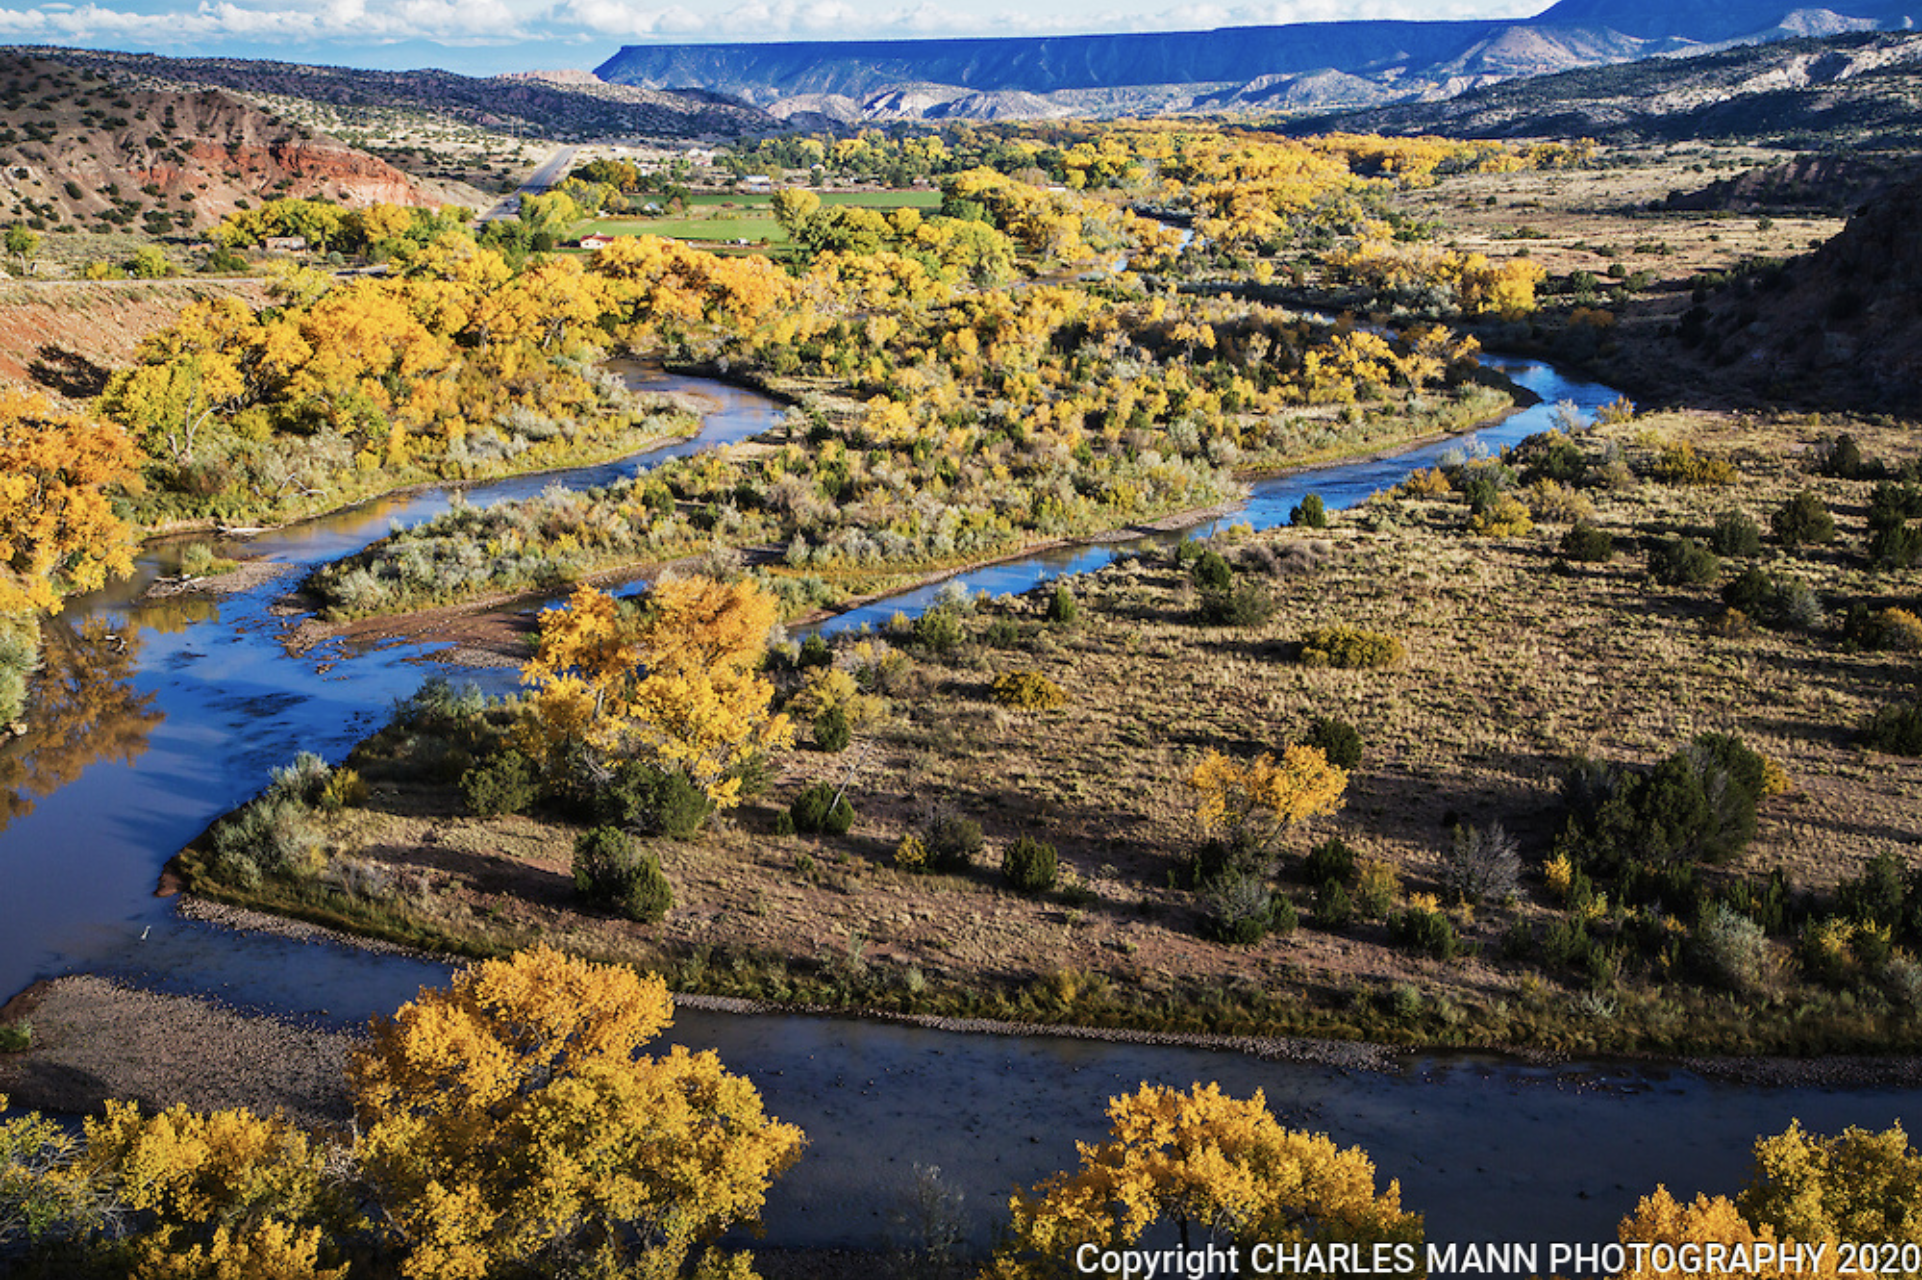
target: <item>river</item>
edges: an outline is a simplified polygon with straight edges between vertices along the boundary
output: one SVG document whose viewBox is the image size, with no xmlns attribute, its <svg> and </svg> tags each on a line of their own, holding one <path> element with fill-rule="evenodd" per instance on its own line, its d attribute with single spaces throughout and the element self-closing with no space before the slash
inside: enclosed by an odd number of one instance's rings
<svg viewBox="0 0 1922 1280">
<path fill-rule="evenodd" d="M 709 1048 L 758 1083 L 772 1111 L 809 1133 L 807 1158 L 776 1187 L 767 1211 L 768 1244 L 870 1246 L 882 1240 L 916 1162 L 936 1164 L 961 1191 L 969 1239 L 985 1242 L 1012 1188 L 1074 1163 L 1074 1139 L 1098 1137 L 1106 1098 L 1150 1080 L 1182 1085 L 1211 1078 L 1237 1094 L 1259 1087 L 1285 1116 L 1370 1150 L 1383 1176 L 1401 1179 L 1405 1204 L 1427 1213 L 1430 1240 L 1586 1241 L 1612 1239 L 1614 1222 L 1659 1181 L 1681 1196 L 1740 1185 L 1753 1138 L 1799 1119 L 1815 1130 L 1887 1125 L 1905 1114 L 1913 1095 L 1892 1089 L 1736 1088 L 1683 1071 L 1586 1065 L 1544 1067 L 1474 1056 L 1410 1057 L 1395 1074 L 1349 1072 L 1220 1052 L 1034 1036 L 961 1035 L 839 1018 L 682 1012 L 671 1038 Z M 440 664 L 420 645 L 288 655 L 273 603 L 304 570 L 445 509 L 449 495 L 435 490 L 369 504 L 258 539 L 250 550 L 288 568 L 283 579 L 222 600 L 138 602 L 149 582 L 177 562 L 178 548 L 149 550 L 131 580 L 74 601 L 49 626 L 47 684 L 25 737 L 0 747 L 0 869 L 0 994 L 64 972 L 98 972 L 168 991 L 214 996 L 242 1007 L 344 1026 L 393 1009 L 449 967 L 326 944 L 235 934 L 181 919 L 152 890 L 164 861 L 216 817 L 259 791 L 273 769 L 304 748 L 337 760 Z M 1228 521 L 1272 527 L 1310 490 L 1338 510 L 1475 441 L 1493 449 L 1549 426 L 1558 400 L 1590 413 L 1617 393 L 1534 362 L 1496 362 L 1543 401 L 1472 437 L 1260 483 Z M 535 492 L 550 484 L 601 485 L 663 459 L 765 430 L 781 408 L 753 392 L 695 379 L 665 378 L 651 385 L 706 394 L 718 404 L 697 438 L 621 463 L 473 488 L 461 500 L 481 505 Z M 1094 570 L 1134 543 L 1063 548 L 960 576 L 970 591 L 1018 592 L 1055 575 Z M 934 586 L 835 617 L 823 629 L 838 630 L 925 606 Z M 511 673 L 482 673 L 501 688 Z"/>
</svg>

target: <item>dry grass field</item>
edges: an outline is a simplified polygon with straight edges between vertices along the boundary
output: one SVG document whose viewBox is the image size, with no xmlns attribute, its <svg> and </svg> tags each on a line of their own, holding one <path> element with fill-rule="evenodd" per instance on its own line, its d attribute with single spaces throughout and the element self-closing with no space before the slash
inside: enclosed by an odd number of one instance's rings
<svg viewBox="0 0 1922 1280">
<path fill-rule="evenodd" d="M 694 841 L 652 843 L 674 885 L 675 909 L 655 927 L 580 909 L 568 868 L 576 826 L 539 817 L 467 817 L 457 788 L 384 749 L 362 761 L 373 799 L 327 819 L 328 864 L 313 881 L 264 887 L 253 901 L 395 936 L 482 953 L 540 939 L 665 968 L 680 986 L 807 1003 L 1197 1030 L 1334 1032 L 1416 1042 L 1735 1050 L 1907 1043 L 1907 1011 L 1803 978 L 1789 937 L 1772 940 L 1762 986 L 1740 994 L 1713 991 L 1622 943 L 1616 969 L 1600 981 L 1525 946 L 1567 917 L 1539 874 L 1559 824 L 1558 784 L 1568 762 L 1581 754 L 1647 766 L 1707 732 L 1733 732 L 1787 771 L 1790 791 L 1763 801 L 1756 840 L 1737 861 L 1705 872 L 1709 886 L 1781 868 L 1814 904 L 1881 852 L 1903 857 L 1922 837 L 1922 763 L 1863 750 L 1856 733 L 1879 705 L 1914 693 L 1915 655 L 1857 650 L 1837 632 L 1848 603 L 1917 608 L 1917 571 L 1871 572 L 1862 554 L 1869 483 L 1811 475 L 1809 449 L 1837 428 L 1799 418 L 1695 412 L 1653 415 L 1583 433 L 1592 482 L 1568 494 L 1532 494 L 1541 519 L 1524 537 L 1471 537 L 1459 497 L 1381 497 L 1319 529 L 1224 537 L 1215 544 L 1257 582 L 1277 606 L 1268 623 L 1248 628 L 1201 626 L 1188 571 L 1169 556 L 1129 560 L 1072 582 L 1080 613 L 1071 624 L 1046 620 L 1048 595 L 978 602 L 960 618 L 961 642 L 937 655 L 902 632 L 843 641 L 837 661 L 859 665 L 896 650 L 885 715 L 841 754 L 799 748 L 779 759 L 774 784 Z M 1207 941 L 1185 866 L 1201 838 L 1185 778 L 1204 752 L 1278 751 L 1318 715 L 1352 723 L 1366 744 L 1339 812 L 1282 833 L 1277 885 L 1300 906 L 1301 928 L 1245 947 Z M 1812 489 L 1836 518 L 1836 541 L 1790 552 L 1768 540 L 1755 564 L 1811 588 L 1829 613 L 1805 630 L 1724 632 L 1718 588 L 1745 562 L 1730 559 L 1711 585 L 1669 588 L 1650 582 L 1641 545 L 1675 532 L 1705 535 L 1718 513 L 1740 507 L 1760 523 L 1799 489 Z M 1381 917 L 1317 928 L 1301 855 L 1331 834 L 1395 871 L 1401 895 L 1437 894 L 1470 953 L 1441 961 L 1400 946 Z M 1526 871 L 1517 895 L 1475 906 L 1448 902 L 1441 868 L 1454 823 L 1501 824 L 1518 838 Z M 981 823 L 987 846 L 970 874 L 928 875 L 897 868 L 893 852 L 937 804 Z M 1304 631 L 1340 623 L 1395 636 L 1406 657 L 1385 670 L 1308 668 L 1295 659 Z M 777 834 L 777 817 L 804 785 L 845 784 L 859 816 L 846 838 Z M 1053 892 L 1031 898 L 1008 889 L 998 871 L 1001 849 L 1023 834 L 1057 845 L 1064 874 Z M 1663 448 L 1682 440 L 1736 468 L 1729 485 L 1671 485 L 1649 477 Z M 1554 553 L 1573 508 L 1586 505 L 1622 551 L 1607 564 L 1563 564 Z M 1068 695 L 1055 710 L 1013 710 L 991 697 L 994 677 L 1039 671 Z M 1916 450 L 1902 429 L 1850 424 L 1867 454 L 1899 462 Z M 1590 922 L 1598 939 L 1624 939 L 1650 912 L 1616 903 Z"/>
</svg>

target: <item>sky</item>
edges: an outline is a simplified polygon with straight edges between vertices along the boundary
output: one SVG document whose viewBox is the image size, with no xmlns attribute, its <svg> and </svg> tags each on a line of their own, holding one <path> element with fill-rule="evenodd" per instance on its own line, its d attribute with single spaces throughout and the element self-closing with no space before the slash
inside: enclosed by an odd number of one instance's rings
<svg viewBox="0 0 1922 1280">
<path fill-rule="evenodd" d="M 471 74 L 596 67 L 624 45 L 1016 35 L 1095 32 L 1199 30 L 1227 26 L 1386 18 L 1428 20 L 1527 16 L 1546 7 L 1546 0 L 1047 0 L 1040 4 L 1006 0 L 80 0 L 0 1 L 0 44 L 73 46 L 187 56 L 264 58 L 381 69 L 441 68 Z"/>
</svg>

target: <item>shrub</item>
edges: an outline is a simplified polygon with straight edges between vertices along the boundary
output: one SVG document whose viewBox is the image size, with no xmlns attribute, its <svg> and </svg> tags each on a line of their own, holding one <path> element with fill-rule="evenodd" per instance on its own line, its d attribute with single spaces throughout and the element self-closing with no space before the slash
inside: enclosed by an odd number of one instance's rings
<svg viewBox="0 0 1922 1280">
<path fill-rule="evenodd" d="M 321 757 L 311 752 L 299 752 L 291 763 L 276 770 L 263 798 L 269 801 L 285 800 L 309 807 L 317 802 L 329 776 L 330 768 Z"/>
<path fill-rule="evenodd" d="M 810 834 L 845 835 L 851 828 L 855 815 L 850 803 L 845 797 L 836 798 L 836 788 L 825 782 L 818 782 L 804 789 L 790 806 L 790 813 L 797 831 Z"/>
<path fill-rule="evenodd" d="M 1558 547 L 1559 554 L 1566 560 L 1588 562 L 1606 562 L 1614 557 L 1616 550 L 1612 536 L 1600 527 L 1584 522 L 1577 522 L 1563 535 Z"/>
<path fill-rule="evenodd" d="M 1837 902 L 1842 914 L 1853 921 L 1892 927 L 1901 925 L 1907 888 L 1902 865 L 1892 854 L 1885 851 L 1870 861 L 1858 877 L 1838 883 Z"/>
<path fill-rule="evenodd" d="M 1868 542 L 1867 553 L 1871 565 L 1878 569 L 1905 569 L 1914 567 L 1922 558 L 1922 527 L 1901 523 L 1873 529 Z"/>
<path fill-rule="evenodd" d="M 1389 922 L 1390 934 L 1397 942 L 1410 950 L 1426 954 L 1442 960 L 1450 960 L 1465 951 L 1452 922 L 1443 912 L 1412 905 L 1392 916 Z"/>
<path fill-rule="evenodd" d="M 1338 837 L 1331 837 L 1312 849 L 1304 860 L 1303 876 L 1310 885 L 1344 884 L 1355 877 L 1357 868 L 1357 854 Z"/>
<path fill-rule="evenodd" d="M 1352 922 L 1354 909 L 1352 897 L 1341 883 L 1331 881 L 1320 884 L 1315 891 L 1312 908 L 1312 916 L 1316 927 L 1329 930 L 1344 928 Z"/>
<path fill-rule="evenodd" d="M 1266 624 L 1276 612 L 1277 605 L 1270 593 L 1257 582 L 1244 579 L 1226 589 L 1201 591 L 1197 612 L 1199 620 L 1205 625 L 1251 628 Z"/>
<path fill-rule="evenodd" d="M 897 866 L 905 870 L 918 872 L 928 869 L 929 856 L 926 844 L 918 834 L 909 833 L 904 835 L 897 844 L 895 851 L 895 861 Z"/>
<path fill-rule="evenodd" d="M 1327 517 L 1324 502 L 1318 494 L 1308 493 L 1302 501 L 1291 509 L 1289 521 L 1291 526 L 1321 529 L 1327 527 Z"/>
<path fill-rule="evenodd" d="M 1882 753 L 1913 757 L 1922 756 L 1922 700 L 1893 703 L 1878 710 L 1864 730 L 1863 738 L 1867 746 Z"/>
<path fill-rule="evenodd" d="M 342 767 L 332 770 L 318 797 L 317 806 L 325 810 L 337 810 L 347 807 L 357 807 L 366 803 L 369 797 L 369 788 L 359 772 L 353 768 Z"/>
<path fill-rule="evenodd" d="M 1306 666 L 1352 669 L 1387 667 L 1399 663 L 1405 656 L 1403 645 L 1398 639 L 1384 634 L 1344 625 L 1308 631 L 1302 642 L 1301 662 Z"/>
<path fill-rule="evenodd" d="M 1861 628 L 1860 640 L 1866 647 L 1907 652 L 1922 652 L 1922 620 L 1915 614 L 1902 608 L 1888 608 L 1869 616 Z"/>
<path fill-rule="evenodd" d="M 827 641 L 817 632 L 805 637 L 801 644 L 795 666 L 801 669 L 832 667 L 833 653 Z"/>
<path fill-rule="evenodd" d="M 1002 871 L 1011 886 L 1022 893 L 1041 893 L 1054 887 L 1058 872 L 1058 856 L 1054 845 L 1023 835 L 1006 847 L 1003 854 Z"/>
<path fill-rule="evenodd" d="M 657 858 L 650 853 L 635 859 L 623 897 L 616 905 L 629 919 L 643 923 L 655 923 L 665 918 L 673 904 L 672 886 Z"/>
<path fill-rule="evenodd" d="M 525 812 L 538 799 L 539 791 L 533 763 L 519 751 L 509 749 L 502 752 L 486 762 L 469 769 L 461 775 L 459 786 L 466 806 L 471 813 L 484 817 Z"/>
<path fill-rule="evenodd" d="M 1079 617 L 1080 607 L 1074 592 L 1064 583 L 1057 583 L 1045 612 L 1045 617 L 1049 622 L 1061 625 L 1073 624 Z"/>
<path fill-rule="evenodd" d="M 1489 899 L 1500 901 L 1514 895 L 1519 887 L 1521 866 L 1518 843 L 1497 821 L 1484 829 L 1469 825 L 1457 826 L 1450 846 L 1444 855 L 1443 881 L 1446 886 L 1461 902 L 1476 903 Z"/>
<path fill-rule="evenodd" d="M 1811 628 L 1823 621 L 1824 611 L 1819 597 L 1803 583 L 1772 577 L 1751 564 L 1724 586 L 1721 595 L 1726 605 L 1777 629 Z"/>
<path fill-rule="evenodd" d="M 1699 585 L 1711 581 L 1719 571 L 1719 560 L 1705 545 L 1694 539 L 1680 536 L 1663 539 L 1648 552 L 1648 572 L 1657 583 L 1667 586 Z"/>
<path fill-rule="evenodd" d="M 1419 498 L 1443 498 L 1453 493 L 1453 486 L 1448 477 L 1439 467 L 1412 472 L 1399 486 L 1399 491 L 1407 496 Z"/>
<path fill-rule="evenodd" d="M 992 697 L 998 704 L 1024 709 L 1052 709 L 1065 705 L 1068 700 L 1066 692 L 1040 672 L 1007 672 L 993 680 Z"/>
<path fill-rule="evenodd" d="M 946 608 L 933 608 L 922 614 L 912 625 L 911 635 L 914 643 L 934 654 L 950 654 L 965 641 L 965 630 L 957 612 Z"/>
<path fill-rule="evenodd" d="M 1808 489 L 1793 496 L 1771 516 L 1771 528 L 1776 538 L 1784 547 L 1792 550 L 1804 544 L 1819 544 L 1831 541 L 1835 533 L 1833 520 L 1817 495 Z"/>
<path fill-rule="evenodd" d="M 1743 510 L 1731 508 L 1717 514 L 1708 542 L 1711 548 L 1720 555 L 1732 557 L 1751 557 L 1761 554 L 1761 531 L 1755 520 Z"/>
<path fill-rule="evenodd" d="M 213 865 L 219 874 L 246 888 L 256 887 L 261 876 L 306 875 L 319 870 L 322 860 L 319 835 L 310 810 L 297 800 L 275 796 L 273 788 L 214 829 L 211 839 Z"/>
<path fill-rule="evenodd" d="M 582 833 L 575 842 L 572 869 L 577 890 L 592 902 L 616 910 L 638 922 L 653 923 L 663 919 L 672 906 L 672 887 L 656 857 L 638 853 L 631 838 L 618 828 L 602 825 Z"/>
<path fill-rule="evenodd" d="M 1231 587 L 1234 577 L 1233 571 L 1227 560 L 1212 549 L 1204 549 L 1195 560 L 1190 570 L 1191 581 L 1196 588 L 1203 591 L 1226 591 Z"/>
<path fill-rule="evenodd" d="M 1315 717 L 1310 721 L 1302 739 L 1303 744 L 1319 749 L 1329 764 L 1351 771 L 1358 766 L 1362 758 L 1364 743 L 1359 731 L 1345 721 L 1328 717 Z"/>
<path fill-rule="evenodd" d="M 12 1053 L 23 1052 L 32 1047 L 33 1032 L 31 1022 L 21 1020 L 0 1025 L 0 1052 Z"/>
<path fill-rule="evenodd" d="M 939 871 L 961 871 L 969 868 L 985 844 L 979 822 L 955 814 L 944 807 L 937 807 L 930 815 L 924 828 L 924 838 L 929 866 Z"/>
<path fill-rule="evenodd" d="M 1206 896 L 1203 929 L 1210 938 L 1232 945 L 1252 945 L 1264 937 L 1273 923 L 1276 898 L 1259 877 L 1237 874 L 1223 879 L 1211 887 Z"/>
<path fill-rule="evenodd" d="M 1532 483 L 1546 481 L 1562 485 L 1576 484 L 1585 474 L 1587 464 L 1581 448 L 1565 433 L 1553 430 L 1529 436 L 1515 446 L 1510 455 L 1512 459 L 1521 465 L 1523 478 Z"/>
<path fill-rule="evenodd" d="M 1841 479 L 1857 479 L 1864 473 L 1865 461 L 1858 442 L 1851 434 L 1843 433 L 1833 437 L 1818 441 L 1813 451 L 1817 470 L 1822 474 Z"/>
<path fill-rule="evenodd" d="M 658 768 L 633 760 L 622 762 L 596 797 L 594 807 L 599 820 L 676 840 L 689 840 L 698 833 L 714 809 L 707 795 L 678 770 Z"/>
<path fill-rule="evenodd" d="M 828 707 L 814 718 L 812 726 L 814 740 L 817 747 L 824 752 L 837 753 L 845 750 L 851 741 L 851 731 L 846 710 L 837 703 Z"/>
<path fill-rule="evenodd" d="M 1730 484 L 1736 477 L 1735 469 L 1726 459 L 1697 452 L 1689 442 L 1679 442 L 1662 449 L 1651 469 L 1651 476 L 1666 484 L 1715 486 Z"/>
<path fill-rule="evenodd" d="M 1468 511 L 1468 531 L 1480 538 L 1518 538 L 1536 526 L 1525 505 L 1513 494 L 1496 494 L 1485 504 L 1477 504 Z"/>
<path fill-rule="evenodd" d="M 1511 494 L 1500 493 L 1487 503 L 1472 511 L 1468 523 L 1470 533 L 1477 536 L 1492 537 L 1521 537 L 1532 531 L 1533 523 L 1528 508 Z"/>
<path fill-rule="evenodd" d="M 1760 925 L 1721 903 L 1715 903 L 1705 910 L 1693 929 L 1691 938 L 1693 953 L 1700 969 L 1712 982 L 1738 992 L 1752 992 L 1762 986 L 1768 974 L 1768 956 L 1765 935 Z"/>
<path fill-rule="evenodd" d="M 1385 918 L 1402 888 L 1399 873 L 1391 864 L 1378 860 L 1370 860 L 1360 865 L 1354 897 L 1355 906 L 1363 917 L 1373 919 Z"/>
<path fill-rule="evenodd" d="M 1543 958 L 1551 965 L 1561 967 L 1580 967 L 1586 964 L 1592 945 L 1584 923 L 1579 920 L 1557 920 L 1550 923 L 1542 941 Z"/>
</svg>

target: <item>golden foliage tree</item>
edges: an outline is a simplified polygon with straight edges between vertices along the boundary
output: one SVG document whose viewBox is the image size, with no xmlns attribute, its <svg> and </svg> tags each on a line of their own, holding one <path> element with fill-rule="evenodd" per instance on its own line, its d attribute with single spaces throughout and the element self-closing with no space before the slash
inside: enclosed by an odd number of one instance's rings
<svg viewBox="0 0 1922 1280">
<path fill-rule="evenodd" d="M 1196 817 L 1206 833 L 1265 845 L 1285 826 L 1338 810 L 1348 779 L 1347 771 L 1330 763 L 1320 748 L 1299 744 L 1287 745 L 1279 762 L 1268 752 L 1245 764 L 1211 749 L 1184 781 L 1197 794 Z"/>
<path fill-rule="evenodd" d="M 0 613 L 56 609 L 62 591 L 96 589 L 109 577 L 131 571 L 131 529 L 113 508 L 112 493 L 138 487 L 139 451 L 119 427 L 57 411 L 42 397 L 0 388 Z"/>
<path fill-rule="evenodd" d="M 1922 1244 L 1922 1156 L 1911 1146 L 1900 1124 L 1880 1132 L 1851 1127 L 1835 1138 L 1807 1134 L 1796 1121 L 1784 1133 L 1757 1141 L 1753 1181 L 1738 1202 L 1750 1219 L 1773 1224 L 1783 1237 L 1799 1240 L 1890 1241 Z"/>
<path fill-rule="evenodd" d="M 1260 1091 L 1247 1101 L 1227 1096 L 1213 1083 L 1186 1091 L 1144 1084 L 1136 1094 L 1110 1100 L 1110 1137 L 1101 1144 L 1079 1143 L 1081 1165 L 1011 1199 L 1011 1234 L 983 1274 L 996 1280 L 1028 1280 L 1077 1274 L 1073 1255 L 1083 1244 L 1126 1248 L 1158 1222 L 1175 1224 L 1185 1245 L 1198 1246 L 1191 1233 L 1240 1241 L 1297 1244 L 1343 1241 L 1363 1243 L 1418 1243 L 1422 1237 L 1421 1217 L 1402 1210 L 1397 1182 L 1377 1192 L 1373 1164 L 1359 1148 L 1340 1149 L 1328 1136 L 1284 1129 L 1271 1114 Z"/>
<path fill-rule="evenodd" d="M 544 613 L 536 655 L 523 669 L 535 749 L 545 755 L 573 741 L 605 754 L 635 754 L 663 768 L 680 771 L 720 808 L 737 802 L 740 780 L 732 772 L 754 753 L 784 746 L 793 738 L 787 717 L 769 714 L 774 690 L 757 672 L 778 610 L 775 600 L 747 580 L 725 584 L 705 577 L 664 578 L 653 586 L 639 612 L 623 612 L 612 599 L 590 586 L 579 589 L 565 608 Z"/>
<path fill-rule="evenodd" d="M 356 1152 L 407 1254 L 401 1273 L 411 1280 L 473 1280 L 509 1265 L 551 1270 L 590 1257 L 603 1266 L 635 1265 L 638 1274 L 674 1276 L 696 1247 L 758 1214 L 770 1181 L 795 1161 L 804 1138 L 798 1129 L 766 1116 L 752 1083 L 726 1072 L 715 1055 L 675 1048 L 659 1059 L 638 1052 L 671 1021 L 670 998 L 662 979 L 537 948 L 507 960 L 482 962 L 457 975 L 449 989 L 425 989 L 393 1019 L 376 1020 L 372 1041 L 348 1063 L 362 1135 Z"/>
<path fill-rule="evenodd" d="M 1719 1244 L 1737 1246 L 1783 1242 L 1828 1245 L 1817 1270 L 1772 1264 L 1767 1254 L 1753 1254 L 1740 1266 L 1727 1256 L 1693 1255 L 1700 1267 L 1680 1272 L 1690 1280 L 1734 1280 L 1738 1276 L 1759 1276 L 1766 1280 L 1789 1275 L 1834 1276 L 1839 1266 L 1836 1243 L 1922 1244 L 1922 1160 L 1899 1124 L 1880 1132 L 1851 1127 L 1835 1138 L 1809 1134 L 1795 1120 L 1786 1132 L 1756 1141 L 1751 1182 L 1736 1200 L 1699 1194 L 1692 1203 L 1680 1204 L 1663 1186 L 1641 1200 L 1617 1230 L 1621 1243 L 1659 1245 Z M 1642 1254 L 1643 1267 L 1626 1272 L 1623 1280 L 1638 1280 L 1679 1271 L 1657 1272 L 1657 1261 Z M 1872 1270 L 1876 1259 L 1864 1255 L 1859 1268 Z"/>
<path fill-rule="evenodd" d="M 324 1229 L 312 1220 L 322 1212 L 325 1193 L 324 1155 L 295 1124 L 279 1116 L 264 1119 L 244 1109 L 197 1113 L 179 1105 L 146 1117 L 135 1103 L 108 1101 L 104 1117 L 86 1121 L 86 1155 L 78 1171 L 144 1225 L 129 1246 L 133 1276 L 143 1280 L 336 1280 L 347 1270 L 318 1267 Z"/>
</svg>

